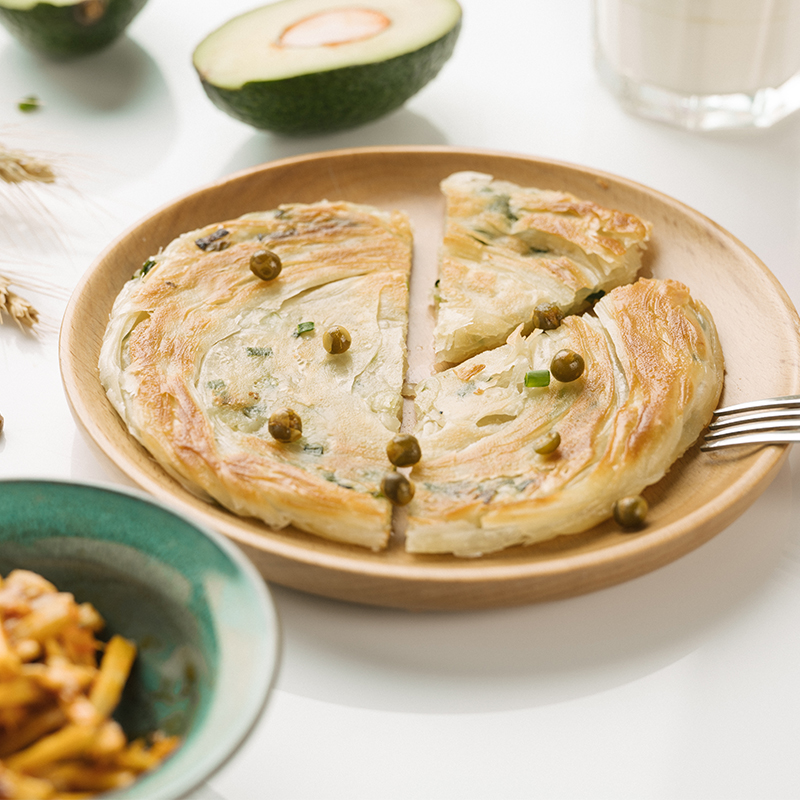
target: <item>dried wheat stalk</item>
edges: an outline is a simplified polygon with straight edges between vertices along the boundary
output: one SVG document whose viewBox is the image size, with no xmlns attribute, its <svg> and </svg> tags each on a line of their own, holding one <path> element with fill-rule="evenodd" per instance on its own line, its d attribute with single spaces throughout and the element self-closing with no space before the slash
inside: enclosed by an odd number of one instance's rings
<svg viewBox="0 0 800 800">
<path fill-rule="evenodd" d="M 11 149 L 0 143 L 0 184 L 16 185 L 34 183 L 55 183 L 57 179 L 55 171 L 48 161 L 19 149 Z M 2 324 L 4 315 L 10 316 L 20 327 L 31 328 L 39 321 L 39 314 L 32 304 L 10 288 L 13 279 L 0 274 L 0 324 Z"/>
<path fill-rule="evenodd" d="M 10 289 L 11 280 L 0 274 L 0 325 L 3 321 L 3 313 L 7 314 L 21 327 L 25 327 L 32 328 L 34 324 L 38 322 L 39 316 L 37 311 L 30 303 Z"/>
<path fill-rule="evenodd" d="M 7 149 L 4 145 L 0 144 L 0 181 L 10 184 L 15 184 L 27 182 L 52 183 L 56 182 L 56 175 L 49 163 L 35 156 L 26 153 L 20 150 Z"/>
</svg>

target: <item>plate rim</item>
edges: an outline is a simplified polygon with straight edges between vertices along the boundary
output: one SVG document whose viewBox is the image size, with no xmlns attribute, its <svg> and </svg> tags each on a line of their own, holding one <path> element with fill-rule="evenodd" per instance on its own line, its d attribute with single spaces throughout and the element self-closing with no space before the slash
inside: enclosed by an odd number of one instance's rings
<svg viewBox="0 0 800 800">
<path fill-rule="evenodd" d="M 328 587 L 317 594 L 370 604 L 438 609 L 513 605 L 580 594 L 633 578 L 671 562 L 714 537 L 757 499 L 780 469 L 789 452 L 789 445 L 767 446 L 754 455 L 752 463 L 738 479 L 700 508 L 644 536 L 636 536 L 585 552 L 520 562 L 494 562 L 449 556 L 446 568 L 437 563 L 398 563 L 380 559 L 378 554 L 321 539 L 321 544 L 344 548 L 340 553 L 310 549 L 302 539 L 288 542 L 242 528 L 232 513 L 208 504 L 207 514 L 195 507 L 196 500 L 189 494 L 177 496 L 135 465 L 110 454 L 106 446 L 111 443 L 83 402 L 77 379 L 69 367 L 76 308 L 86 287 L 112 252 L 141 227 L 196 197 L 259 174 L 325 159 L 383 155 L 437 156 L 454 155 L 518 160 L 589 175 L 600 181 L 607 180 L 648 195 L 713 228 L 719 236 L 736 247 L 770 281 L 793 320 L 795 337 L 800 348 L 800 319 L 786 290 L 765 264 L 734 235 L 701 212 L 667 194 L 626 177 L 584 165 L 549 158 L 498 150 L 440 145 L 397 145 L 345 148 L 309 153 L 278 159 L 236 171 L 180 195 L 154 209 L 123 230 L 97 256 L 75 286 L 62 319 L 58 343 L 60 372 L 67 400 L 75 420 L 104 456 L 146 492 L 201 521 L 236 542 L 264 572 L 263 558 L 286 560 L 318 575 L 326 570 L 367 580 L 369 586 L 357 596 Z M 562 595 L 539 586 L 511 597 L 495 598 L 494 602 L 470 603 L 469 587 L 476 584 L 521 583 L 551 580 L 566 574 L 616 565 L 618 572 L 647 552 L 653 557 L 621 577 L 617 575 L 597 586 L 575 587 Z M 423 600 L 421 605 L 373 596 L 386 581 L 430 586 L 434 580 L 449 597 Z M 686 532 L 705 527 L 704 535 L 687 542 Z M 794 375 L 795 390 L 800 391 L 800 373 Z M 293 586 L 268 574 L 266 579 Z M 295 587 L 314 592 L 301 582 Z"/>
</svg>

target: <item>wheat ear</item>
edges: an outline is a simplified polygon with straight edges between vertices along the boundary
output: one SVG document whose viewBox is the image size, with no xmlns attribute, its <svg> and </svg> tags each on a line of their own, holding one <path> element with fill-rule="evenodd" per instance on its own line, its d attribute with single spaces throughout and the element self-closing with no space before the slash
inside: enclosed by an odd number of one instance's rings
<svg viewBox="0 0 800 800">
<path fill-rule="evenodd" d="M 0 144 L 0 181 L 10 184 L 15 184 L 27 182 L 52 183 L 56 182 L 56 175 L 51 166 L 48 162 L 19 150 L 11 150 Z"/>
<path fill-rule="evenodd" d="M 26 300 L 9 289 L 11 281 L 0 274 L 0 325 L 3 321 L 3 313 L 7 314 L 21 327 L 25 327 L 32 328 L 34 324 L 38 322 L 39 316 L 37 310 Z"/>
</svg>

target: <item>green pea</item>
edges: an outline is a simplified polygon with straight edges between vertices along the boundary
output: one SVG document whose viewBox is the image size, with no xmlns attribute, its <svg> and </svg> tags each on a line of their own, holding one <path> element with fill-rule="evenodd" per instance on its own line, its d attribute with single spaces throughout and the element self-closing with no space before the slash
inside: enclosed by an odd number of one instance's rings
<svg viewBox="0 0 800 800">
<path fill-rule="evenodd" d="M 557 380 L 563 383 L 571 382 L 577 379 L 583 374 L 585 367 L 585 363 L 582 356 L 570 350 L 565 349 L 556 353 L 551 362 L 550 371 L 553 377 Z"/>
<path fill-rule="evenodd" d="M 413 435 L 405 433 L 395 435 L 387 446 L 387 455 L 390 461 L 394 466 L 401 467 L 410 466 L 419 462 L 421 455 L 421 450 L 418 440 Z"/>
<path fill-rule="evenodd" d="M 381 484 L 381 490 L 393 505 L 403 506 L 409 503 L 413 498 L 415 491 L 414 484 L 403 475 L 397 472 L 389 472 L 384 477 Z"/>
<path fill-rule="evenodd" d="M 351 337 L 348 331 L 343 326 L 337 325 L 326 330 L 323 335 L 323 346 L 328 353 L 335 355 L 341 354 L 347 351 L 351 344 Z"/>
<path fill-rule="evenodd" d="M 563 314 L 558 306 L 551 302 L 546 302 L 537 305 L 533 310 L 532 321 L 534 329 L 551 330 L 559 327 L 563 319 Z"/>
<path fill-rule="evenodd" d="M 268 421 L 268 430 L 271 436 L 278 441 L 284 443 L 290 443 L 295 441 L 301 437 L 302 433 L 302 421 L 299 415 L 293 410 L 289 408 L 284 408 L 276 411 L 271 415 Z"/>
<path fill-rule="evenodd" d="M 613 505 L 613 515 L 615 520 L 621 527 L 632 530 L 640 528 L 645 524 L 646 519 L 649 508 L 647 501 L 640 495 L 621 498 Z"/>
<path fill-rule="evenodd" d="M 534 442 L 534 451 L 538 454 L 543 455 L 547 455 L 552 453 L 560 446 L 561 440 L 560 434 L 556 431 L 550 431 L 542 436 Z"/>
<path fill-rule="evenodd" d="M 271 281 L 278 277 L 282 269 L 282 264 L 279 256 L 275 253 L 269 250 L 262 249 L 254 252 L 250 258 L 250 268 L 254 275 L 260 279 L 266 281 Z"/>
</svg>

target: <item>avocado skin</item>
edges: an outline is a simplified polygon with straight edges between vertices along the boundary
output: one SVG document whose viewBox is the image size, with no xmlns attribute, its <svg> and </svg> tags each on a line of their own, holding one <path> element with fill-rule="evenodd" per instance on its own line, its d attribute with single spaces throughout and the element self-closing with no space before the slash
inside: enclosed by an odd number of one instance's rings
<svg viewBox="0 0 800 800">
<path fill-rule="evenodd" d="M 108 0 L 108 5 L 102 17 L 92 24 L 81 23 L 75 9 L 80 3 L 68 6 L 54 6 L 47 3 L 39 3 L 28 10 L 10 9 L 0 6 L 0 22 L 17 39 L 29 49 L 47 56 L 64 59 L 73 58 L 95 52 L 107 46 L 120 36 L 148 0 Z"/>
<path fill-rule="evenodd" d="M 205 91 L 215 105 L 230 115 L 257 128 L 287 135 L 298 136 L 332 132 L 366 124 L 398 108 L 436 76 L 453 51 L 460 31 L 461 19 L 442 37 L 419 49 L 381 62 L 345 67 L 273 81 L 247 82 L 238 90 L 223 89 L 200 78 Z"/>
</svg>

